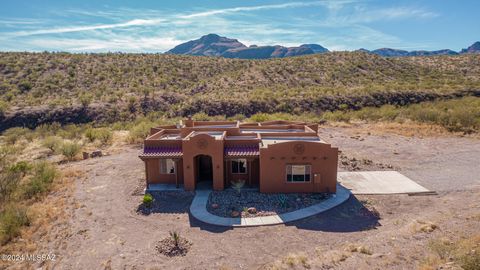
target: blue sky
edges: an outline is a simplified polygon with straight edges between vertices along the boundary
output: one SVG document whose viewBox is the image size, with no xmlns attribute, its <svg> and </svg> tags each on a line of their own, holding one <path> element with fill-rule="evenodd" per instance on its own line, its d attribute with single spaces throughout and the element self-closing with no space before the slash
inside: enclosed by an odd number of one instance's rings
<svg viewBox="0 0 480 270">
<path fill-rule="evenodd" d="M 98 0 L 64 1 L 57 0 L 27 1 L 2 1 L 0 12 L 0 51 L 45 51 L 94 52 L 121 51 L 126 52 L 163 52 L 183 42 L 211 33 L 238 39 L 247 45 L 275 45 L 295 46 L 305 43 L 316 43 L 333 50 L 354 50 L 360 48 L 373 49 L 387 47 L 409 50 L 431 50 L 447 48 L 459 50 L 480 39 L 480 1 L 427 0 L 413 1 L 363 1 L 359 0 L 289 1 L 215 1 L 211 0 L 197 1 L 178 0 L 174 1 L 102 1 Z"/>
</svg>

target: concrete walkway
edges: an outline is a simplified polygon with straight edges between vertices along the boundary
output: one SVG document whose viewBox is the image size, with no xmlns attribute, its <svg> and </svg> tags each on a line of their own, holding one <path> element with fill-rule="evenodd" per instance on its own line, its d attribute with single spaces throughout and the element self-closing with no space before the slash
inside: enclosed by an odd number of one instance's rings
<svg viewBox="0 0 480 270">
<path fill-rule="evenodd" d="M 318 204 L 294 211 L 278 215 L 247 218 L 232 218 L 220 217 L 212 214 L 207 211 L 207 203 L 211 190 L 197 190 L 194 198 L 190 207 L 190 213 L 197 219 L 205 223 L 219 226 L 238 227 L 273 225 L 282 224 L 302 219 L 328 210 L 346 201 L 351 194 L 349 190 L 339 185 L 338 184 L 336 195 Z"/>
</svg>

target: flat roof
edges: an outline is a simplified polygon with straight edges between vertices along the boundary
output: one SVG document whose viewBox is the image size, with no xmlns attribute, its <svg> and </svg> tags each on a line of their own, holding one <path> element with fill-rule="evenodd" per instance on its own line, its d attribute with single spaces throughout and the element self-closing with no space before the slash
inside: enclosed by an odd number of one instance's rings
<svg viewBox="0 0 480 270">
<path fill-rule="evenodd" d="M 222 131 L 193 131 L 192 137 L 193 136 L 201 134 L 205 134 L 209 135 L 213 137 L 215 137 L 215 139 L 220 139 L 222 137 L 223 133 Z"/>
<path fill-rule="evenodd" d="M 167 134 L 163 136 L 159 139 L 162 140 L 177 140 L 181 139 L 181 138 L 180 134 Z"/>
<path fill-rule="evenodd" d="M 318 137 L 303 137 L 297 136 L 299 137 L 295 137 L 291 136 L 293 137 L 272 137 L 262 138 L 261 142 L 262 146 L 267 147 L 268 145 L 280 143 L 295 141 L 302 141 L 317 142 L 319 143 L 323 141 Z"/>
<path fill-rule="evenodd" d="M 236 124 L 215 124 L 211 125 L 195 125 L 194 128 L 232 128 L 236 127 Z"/>
<path fill-rule="evenodd" d="M 241 128 L 241 132 L 244 133 L 273 133 L 290 132 L 304 132 L 304 129 L 255 129 L 245 128 Z"/>
<path fill-rule="evenodd" d="M 257 136 L 228 136 L 224 138 L 227 140 L 245 140 L 243 139 L 248 140 L 257 139 Z"/>
</svg>

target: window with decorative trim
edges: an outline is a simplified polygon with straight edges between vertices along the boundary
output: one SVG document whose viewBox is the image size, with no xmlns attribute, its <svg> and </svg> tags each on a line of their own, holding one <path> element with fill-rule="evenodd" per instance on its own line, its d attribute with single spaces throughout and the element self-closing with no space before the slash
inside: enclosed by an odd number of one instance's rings
<svg viewBox="0 0 480 270">
<path fill-rule="evenodd" d="M 311 178 L 311 165 L 287 165 L 286 168 L 286 181 L 294 183 L 295 182 L 309 182 Z"/>
<path fill-rule="evenodd" d="M 232 174 L 246 174 L 247 172 L 247 160 L 245 159 L 233 159 L 235 160 L 231 160 L 231 170 Z"/>
<path fill-rule="evenodd" d="M 175 164 L 174 160 L 170 159 L 160 159 L 160 173 L 163 174 L 175 174 Z"/>
</svg>

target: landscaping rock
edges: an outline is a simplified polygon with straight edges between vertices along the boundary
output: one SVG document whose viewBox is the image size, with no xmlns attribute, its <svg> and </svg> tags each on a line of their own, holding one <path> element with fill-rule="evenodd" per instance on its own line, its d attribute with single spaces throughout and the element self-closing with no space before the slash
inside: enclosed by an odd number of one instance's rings
<svg viewBox="0 0 480 270">
<path fill-rule="evenodd" d="M 95 150 L 97 151 L 93 151 L 90 155 L 91 158 L 100 157 L 104 156 L 103 155 L 102 151 L 100 150 Z"/>
<path fill-rule="evenodd" d="M 259 191 L 242 191 L 240 194 L 236 191 L 232 189 L 228 189 L 223 191 L 214 191 L 210 194 L 207 205 L 207 211 L 215 215 L 223 217 L 250 217 L 269 216 L 293 211 L 307 207 L 321 202 L 331 197 L 333 195 L 320 193 L 313 194 L 305 193 L 273 194 L 260 193 Z"/>
<path fill-rule="evenodd" d="M 236 211 L 232 211 L 231 213 L 231 217 L 235 217 L 233 218 L 238 217 L 240 216 L 240 212 Z"/>
</svg>

